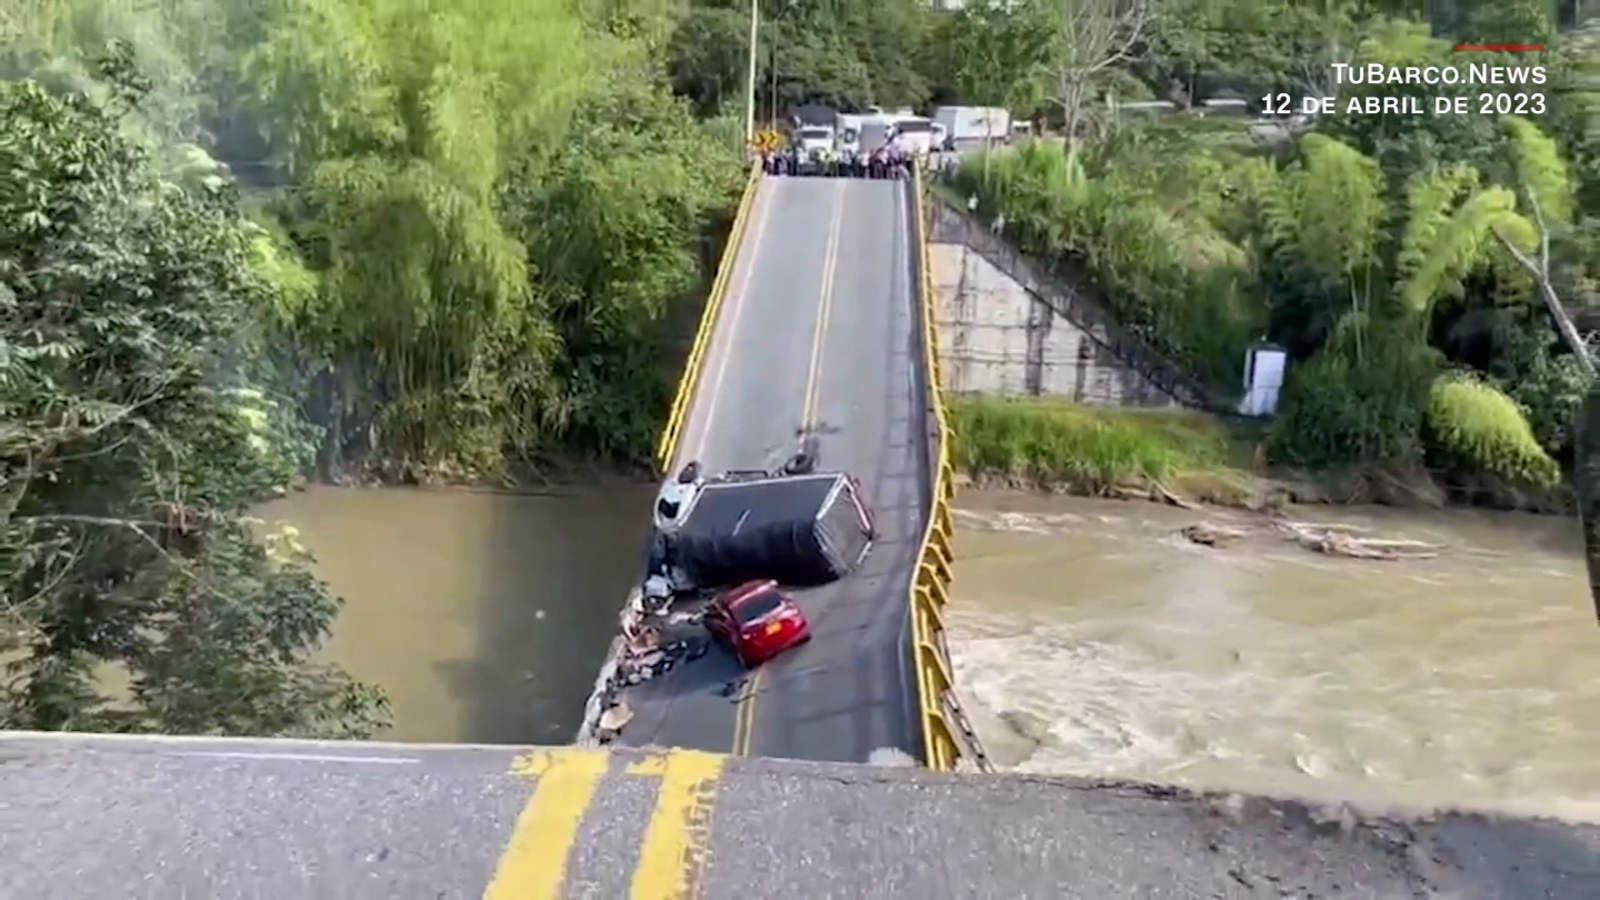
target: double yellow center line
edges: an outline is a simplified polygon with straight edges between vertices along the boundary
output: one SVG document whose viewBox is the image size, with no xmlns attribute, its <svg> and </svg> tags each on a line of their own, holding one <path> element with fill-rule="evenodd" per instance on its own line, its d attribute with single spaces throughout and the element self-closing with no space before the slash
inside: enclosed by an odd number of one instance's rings
<svg viewBox="0 0 1600 900">
<path fill-rule="evenodd" d="M 513 774 L 538 780 L 516 824 L 484 896 L 485 900 L 558 900 L 586 886 L 569 884 L 568 863 L 588 811 L 614 756 L 605 750 L 567 748 L 529 753 L 513 765 Z M 702 896 L 709 827 L 716 786 L 728 756 L 687 750 L 673 750 L 636 759 L 625 768 L 624 777 L 660 778 L 657 799 L 641 840 L 639 861 L 630 880 L 629 900 L 688 900 Z M 831 212 L 802 411 L 802 428 L 808 432 L 818 426 L 820 398 L 819 382 L 830 315 L 844 210 L 845 182 L 837 183 Z M 732 756 L 749 754 L 758 693 L 765 669 L 758 669 L 749 680 L 736 712 Z M 608 822 L 610 828 L 627 828 L 628 822 Z"/>
<path fill-rule="evenodd" d="M 839 240 L 842 229 L 846 180 L 836 182 L 830 215 L 819 288 L 819 294 L 803 403 L 801 426 L 803 432 L 808 433 L 819 426 L 820 376 L 833 297 L 838 258 Z M 731 752 L 735 756 L 748 756 L 753 738 L 756 708 L 766 669 L 760 667 L 746 680 L 743 693 L 737 701 Z"/>
<path fill-rule="evenodd" d="M 831 312 L 837 266 L 840 234 L 842 229 L 845 189 L 846 182 L 840 180 L 837 185 L 830 220 L 830 226 L 822 269 L 817 314 L 813 334 L 802 419 L 802 428 L 808 431 L 818 426 L 819 387 L 821 366 L 824 355 L 825 339 Z"/>
<path fill-rule="evenodd" d="M 483 894 L 484 900 L 557 900 L 569 896 L 588 896 L 581 888 L 596 886 L 570 884 L 568 864 L 588 810 L 603 777 L 609 772 L 612 755 L 603 750 L 567 748 L 536 751 L 518 759 L 511 772 L 538 781 L 515 825 L 492 880 Z M 630 880 L 629 900 L 685 900 L 701 896 L 711 813 L 716 786 L 726 759 L 723 755 L 683 749 L 638 758 L 626 767 L 624 777 L 659 777 L 657 800 L 642 835 L 639 860 Z M 630 828 L 630 821 L 596 823 L 613 830 Z"/>
</svg>

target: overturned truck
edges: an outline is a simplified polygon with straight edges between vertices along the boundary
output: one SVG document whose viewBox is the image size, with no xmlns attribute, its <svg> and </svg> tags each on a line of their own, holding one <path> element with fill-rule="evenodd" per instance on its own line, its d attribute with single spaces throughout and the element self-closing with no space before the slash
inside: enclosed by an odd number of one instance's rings
<svg viewBox="0 0 1600 900">
<path fill-rule="evenodd" d="M 692 583 L 704 589 L 730 586 L 757 579 L 770 579 L 796 587 L 821 585 L 841 578 L 855 570 L 869 553 L 875 536 L 873 523 L 856 481 L 844 473 L 818 473 L 708 482 L 696 493 L 671 536 L 674 561 Z"/>
</svg>

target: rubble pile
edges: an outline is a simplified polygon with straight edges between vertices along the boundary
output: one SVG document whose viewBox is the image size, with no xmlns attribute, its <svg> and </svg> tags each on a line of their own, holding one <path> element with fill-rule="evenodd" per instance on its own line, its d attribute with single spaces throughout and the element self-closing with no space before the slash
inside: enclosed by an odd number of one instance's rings
<svg viewBox="0 0 1600 900">
<path fill-rule="evenodd" d="M 633 717 L 632 709 L 621 699 L 622 691 L 665 674 L 680 665 L 706 655 L 711 641 L 702 628 L 702 610 L 687 607 L 706 598 L 707 592 L 697 589 L 674 563 L 674 544 L 660 531 L 653 547 L 644 584 L 633 592 L 620 618 L 621 646 L 617 663 L 605 684 L 600 703 L 601 712 L 596 729 L 596 739 L 603 744 L 615 739 Z"/>
<path fill-rule="evenodd" d="M 634 715 L 620 699 L 624 690 L 646 683 L 707 654 L 712 640 L 702 618 L 715 590 L 760 579 L 801 586 L 829 583 L 853 571 L 869 551 L 875 536 L 856 481 L 843 473 L 818 473 L 814 436 L 803 436 L 800 450 L 777 470 L 730 470 L 706 479 L 694 461 L 661 486 L 653 512 L 654 536 L 641 585 L 632 592 L 621 618 L 618 650 L 594 697 L 585 722 L 594 722 L 593 737 L 603 743 L 614 739 Z"/>
</svg>

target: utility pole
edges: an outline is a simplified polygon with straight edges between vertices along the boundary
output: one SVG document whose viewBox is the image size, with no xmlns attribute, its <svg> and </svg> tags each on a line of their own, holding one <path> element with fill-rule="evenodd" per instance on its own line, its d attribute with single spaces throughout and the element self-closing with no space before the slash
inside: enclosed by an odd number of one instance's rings
<svg viewBox="0 0 1600 900">
<path fill-rule="evenodd" d="M 750 23 L 746 117 L 746 146 L 753 145 L 755 136 L 757 65 L 758 24 L 759 20 L 759 0 L 750 0 Z"/>
</svg>

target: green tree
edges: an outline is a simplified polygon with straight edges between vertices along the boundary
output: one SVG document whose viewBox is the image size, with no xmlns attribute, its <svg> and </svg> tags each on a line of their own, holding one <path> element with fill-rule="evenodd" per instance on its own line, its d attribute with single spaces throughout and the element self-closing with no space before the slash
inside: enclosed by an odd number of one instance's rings
<svg viewBox="0 0 1600 900">
<path fill-rule="evenodd" d="M 1435 161 L 1463 162 L 1486 172 L 1494 169 L 1504 150 L 1494 116 L 1466 115 L 1431 115 L 1435 97 L 1455 96 L 1464 92 L 1459 85 L 1435 84 L 1336 84 L 1340 114 L 1322 117 L 1316 129 L 1376 159 L 1391 176 L 1390 189 L 1398 195 L 1410 173 L 1422 170 Z M 1351 60 L 1353 64 L 1377 63 L 1393 67 L 1436 65 L 1453 67 L 1462 61 L 1450 43 L 1432 37 L 1424 24 L 1399 20 L 1381 20 L 1371 25 Z M 1375 115 L 1343 114 L 1350 104 L 1383 97 L 1410 97 L 1428 113 L 1421 116 L 1391 113 Z"/>
<path fill-rule="evenodd" d="M 745 94 L 749 40 L 748 15 L 732 8 L 695 6 L 686 12 L 674 32 L 668 51 L 668 71 L 673 91 L 689 100 L 699 116 L 709 117 L 723 110 L 728 103 L 738 104 Z"/>
<path fill-rule="evenodd" d="M 1285 396 L 1285 413 L 1274 426 L 1274 446 L 1282 458 L 1300 465 L 1319 466 L 1348 461 L 1407 464 L 1420 460 L 1424 424 L 1442 450 L 1473 468 L 1511 478 L 1549 485 L 1556 475 L 1555 464 L 1536 440 L 1517 405 L 1489 384 L 1444 373 L 1445 358 L 1429 345 L 1436 304 L 1463 290 L 1465 281 L 1478 270 L 1508 264 L 1496 236 L 1508 236 L 1526 250 L 1531 225 L 1517 210 L 1516 191 L 1484 182 L 1480 173 L 1467 163 L 1428 167 L 1407 178 L 1402 201 L 1389 202 L 1384 175 L 1376 161 L 1333 139 L 1313 134 L 1301 139 L 1301 158 L 1260 198 L 1269 283 L 1277 298 L 1275 335 L 1302 355 L 1317 347 L 1313 360 L 1292 372 Z"/>
<path fill-rule="evenodd" d="M 1226 0 L 1173 0 L 1160 5 L 1147 30 L 1147 41 L 1133 68 L 1155 92 L 1186 105 L 1199 98 L 1231 90 L 1252 99 L 1278 94 L 1323 96 L 1334 94 L 1329 83 L 1332 62 L 1348 62 L 1370 20 L 1370 11 L 1355 3 L 1280 4 Z"/>
<path fill-rule="evenodd" d="M 1133 60 L 1138 49 L 1143 43 L 1155 7 L 1151 0 L 1040 0 L 1040 16 L 1048 25 L 1049 41 L 1046 61 L 1043 67 L 1048 96 L 1061 107 L 1064 121 L 1063 130 L 1069 145 L 1076 146 L 1082 137 L 1079 126 L 1087 120 L 1089 105 L 1108 78 L 1121 71 Z"/>
<path fill-rule="evenodd" d="M 764 0 L 759 7 L 757 109 L 778 116 L 801 104 L 817 102 L 854 110 L 873 104 L 891 106 L 922 103 L 930 90 L 923 73 L 934 24 L 931 11 L 918 0 L 889 0 L 868 4 L 841 3 L 836 0 Z M 675 89 L 704 113 L 725 109 L 728 101 L 743 101 L 747 68 L 749 4 L 740 0 L 709 0 L 693 3 L 680 19 L 669 49 L 668 67 Z"/>
<path fill-rule="evenodd" d="M 1586 344 L 1569 318 L 1558 294 L 1551 265 L 1550 248 L 1553 237 L 1566 235 L 1571 230 L 1574 211 L 1573 191 L 1566 164 L 1554 140 L 1543 133 L 1530 121 L 1516 116 L 1505 116 L 1502 122 L 1507 132 L 1512 173 L 1525 207 L 1531 211 L 1532 229 L 1524 219 L 1507 223 L 1496 230 L 1495 237 L 1533 281 L 1548 314 L 1566 346 L 1590 377 L 1595 374 Z"/>
<path fill-rule="evenodd" d="M 254 315 L 277 289 L 258 264 L 263 234 L 242 218 L 228 185 L 214 180 L 193 191 L 159 178 L 149 155 L 120 135 L 119 117 L 81 94 L 53 95 L 35 81 L 0 81 L 0 513 L 0 653 L 13 658 L 0 694 L 0 720 L 5 727 L 351 737 L 371 735 L 387 718 L 382 694 L 312 660 L 340 605 L 310 573 L 302 552 L 283 537 L 265 545 L 255 540 L 243 514 L 247 505 L 292 480 L 304 454 L 278 429 L 272 402 L 245 377 L 260 329 Z M 130 679 L 128 697 L 107 697 L 97 678 L 106 666 L 120 667 Z M 125 52 L 107 61 L 107 82 L 137 95 Z"/>
<path fill-rule="evenodd" d="M 709 210 L 723 207 L 740 187 L 742 144 L 730 126 L 721 132 L 688 118 L 684 106 L 656 84 L 611 82 L 580 101 L 569 141 L 549 159 L 541 175 L 506 189 L 504 206 L 513 213 L 512 231 L 539 265 L 534 295 L 559 340 L 554 365 L 563 388 L 556 414 L 569 440 L 609 457 L 628 458 L 651 445 L 670 394 L 663 373 L 671 366 L 660 337 L 672 311 L 702 287 L 704 272 L 692 241 Z"/>
<path fill-rule="evenodd" d="M 986 0 L 965 4 L 951 17 L 946 34 L 949 75 L 963 102 L 975 105 L 1001 107 L 1025 113 L 1038 107 L 1045 95 L 1044 68 L 1049 61 L 1052 33 L 1046 7 L 1037 0 L 1016 3 L 1009 0 Z"/>
<path fill-rule="evenodd" d="M 329 360 L 342 383 L 338 443 L 359 452 L 369 442 L 393 472 L 496 471 L 508 453 L 525 457 L 570 447 L 636 461 L 649 452 L 640 422 L 659 414 L 662 392 L 619 379 L 596 384 L 585 372 L 615 371 L 613 313 L 630 318 L 638 358 L 660 356 L 668 306 L 690 300 L 683 269 L 712 213 L 726 204 L 737 163 L 716 126 L 683 124 L 686 110 L 662 98 L 671 31 L 664 12 L 602 4 L 577 9 L 563 0 L 531 3 L 489 0 L 443 11 L 407 0 L 280 0 L 261 44 L 250 48 L 243 71 L 249 108 L 273 138 L 271 150 L 293 180 L 279 209 L 323 286 L 321 301 L 291 326 L 304 345 Z M 601 152 L 642 152 L 663 182 L 625 182 L 610 158 L 589 157 L 586 166 L 620 180 L 605 190 L 570 191 L 576 146 Z M 603 222 L 618 240 L 545 243 L 541 235 L 569 221 Z M 576 295 L 566 273 L 606 267 L 633 274 L 637 281 L 586 280 Z M 581 411 L 611 410 L 616 421 L 600 422 Z M 608 205 L 549 206 L 553 190 L 567 203 Z M 627 150 L 607 140 L 629 134 Z M 656 241 L 671 243 L 672 253 L 657 253 Z"/>
<path fill-rule="evenodd" d="M 1238 196 L 1253 176 L 1253 166 L 1193 144 L 1179 148 L 1165 143 L 1144 154 L 1127 139 L 1100 161 L 1080 147 L 1064 153 L 1054 141 L 1026 141 L 1015 147 L 966 157 L 954 176 L 960 194 L 977 198 L 979 216 L 1005 219 L 1005 235 L 1021 249 L 1073 281 L 1087 275 L 1099 295 L 1122 324 L 1223 397 L 1238 390 L 1239 368 L 1246 347 L 1263 329 L 1261 310 L 1253 295 L 1253 276 L 1245 249 L 1229 237 L 1224 226 L 1229 214 L 1216 200 Z"/>
<path fill-rule="evenodd" d="M 298 239 L 323 277 L 325 296 L 296 330 L 354 379 L 347 389 L 378 403 L 370 414 L 383 454 L 406 468 L 450 457 L 471 469 L 493 469 L 507 444 L 533 445 L 543 422 L 538 412 L 555 393 L 549 368 L 555 343 L 533 300 L 525 251 L 502 223 L 496 201 L 509 160 L 561 140 L 589 66 L 583 27 L 566 3 L 482 2 L 441 10 L 407 0 L 283 0 L 275 7 L 265 41 L 250 50 L 243 65 L 250 105 L 272 139 L 271 149 L 294 183 L 289 211 Z"/>
</svg>

